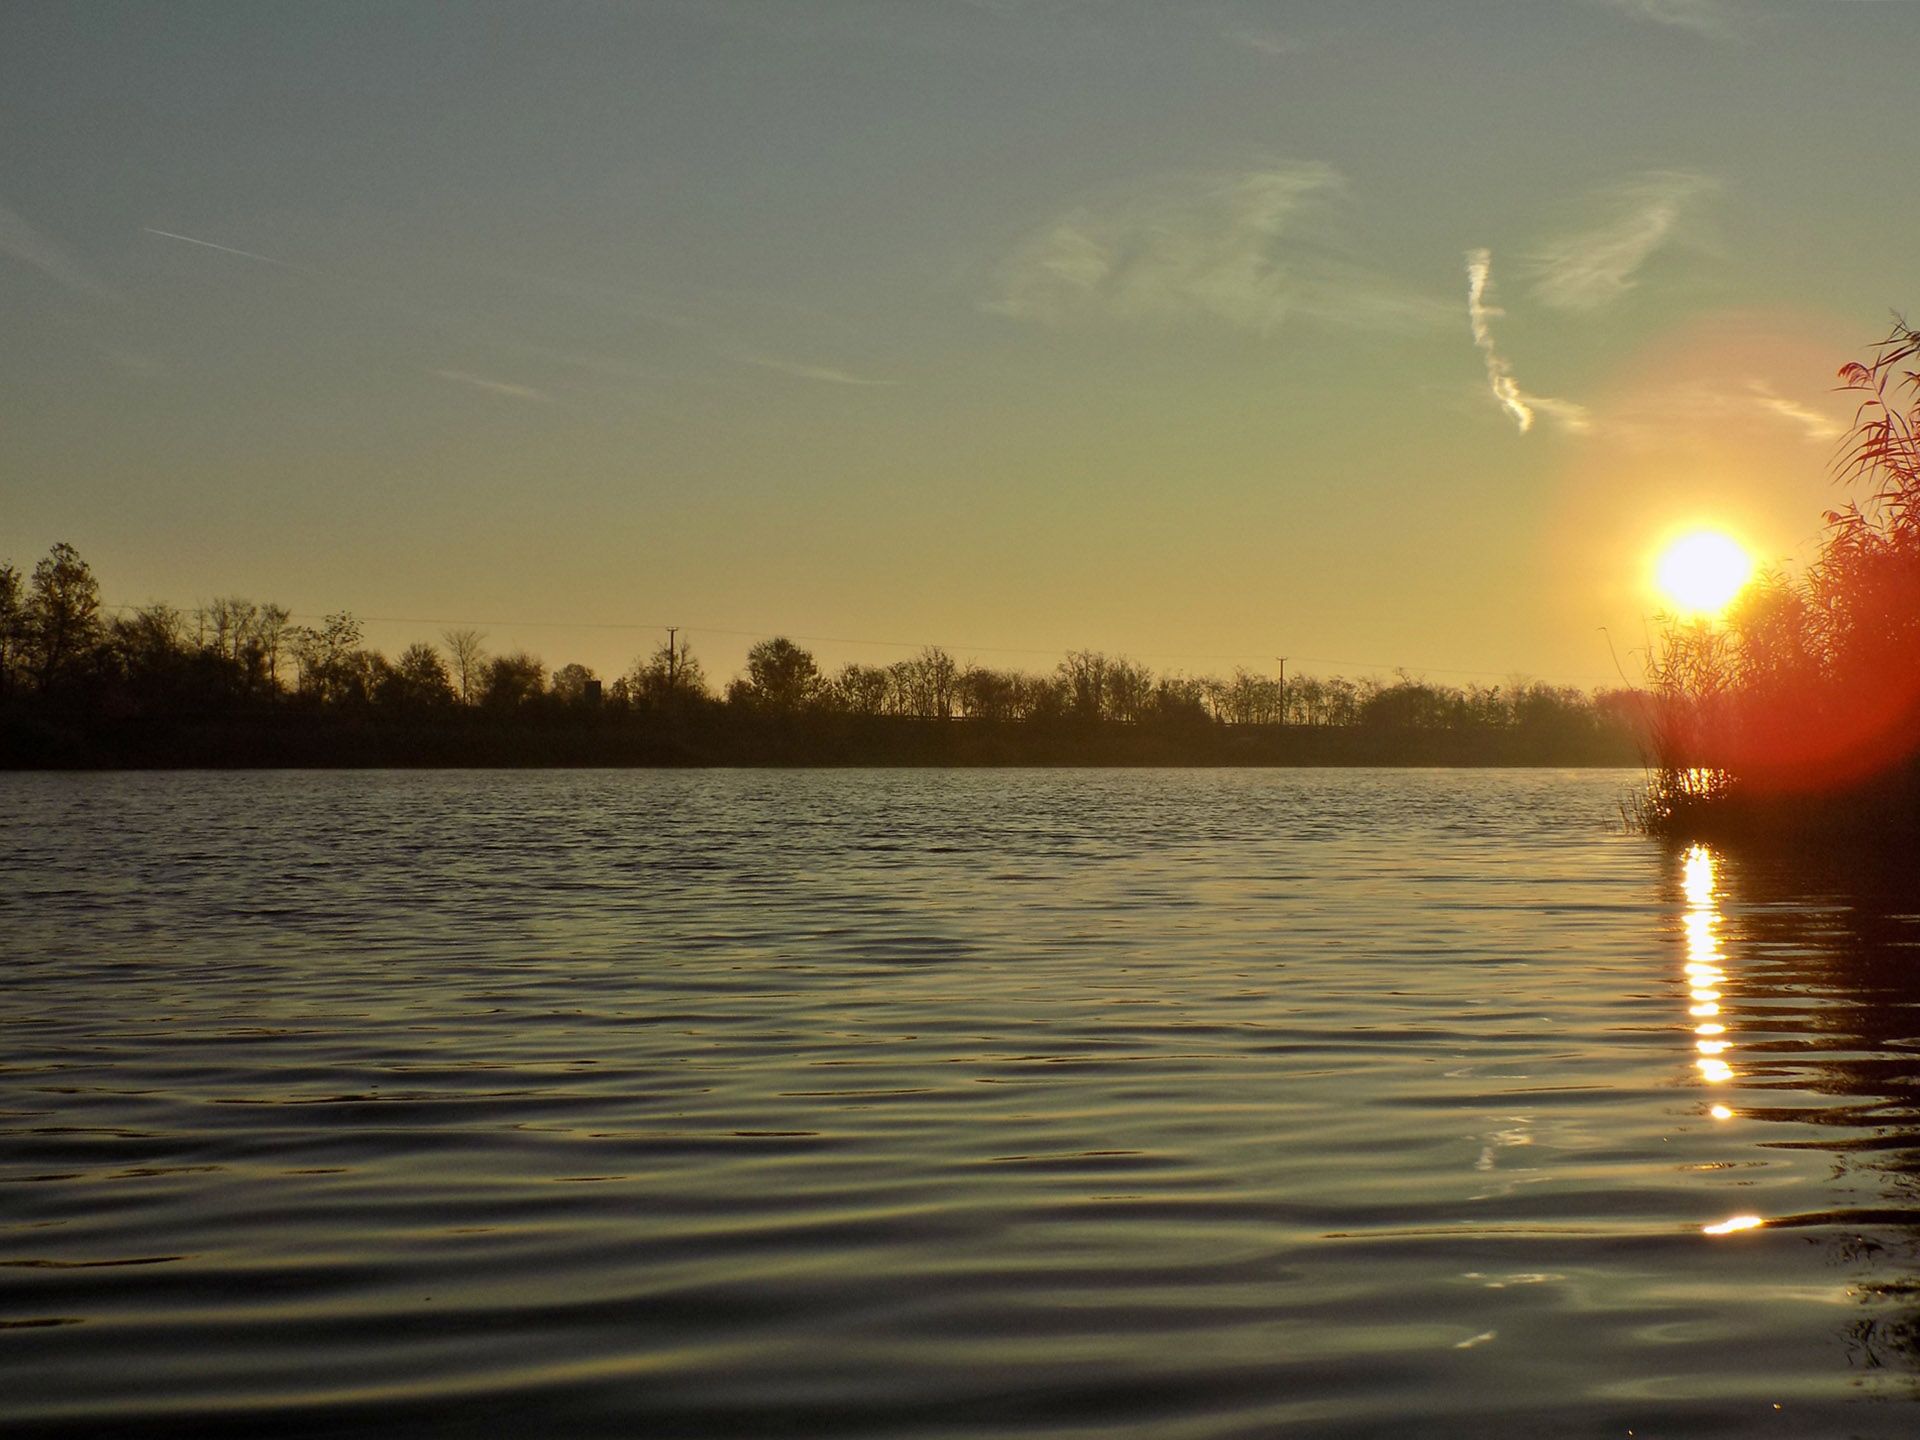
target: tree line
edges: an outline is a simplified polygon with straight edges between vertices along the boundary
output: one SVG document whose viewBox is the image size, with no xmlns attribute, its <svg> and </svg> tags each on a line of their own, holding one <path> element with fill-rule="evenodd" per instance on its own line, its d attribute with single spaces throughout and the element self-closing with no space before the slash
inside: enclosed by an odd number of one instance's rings
<svg viewBox="0 0 1920 1440">
<path fill-rule="evenodd" d="M 1538 683 L 1450 687 L 1403 674 L 1389 681 L 1296 675 L 1283 681 L 1242 668 L 1225 677 L 1157 673 L 1128 657 L 1076 650 L 1044 674 L 965 663 L 934 645 L 892 664 L 847 664 L 828 674 L 808 650 L 786 636 L 762 640 L 750 649 L 743 672 L 716 689 L 687 641 L 673 633 L 608 682 L 579 662 L 549 670 L 540 657 L 519 649 L 490 653 L 480 630 L 454 627 L 390 656 L 365 644 L 362 624 L 344 610 L 303 625 L 285 607 L 229 595 L 185 611 L 163 603 L 110 611 L 90 567 L 70 545 L 58 544 L 27 574 L 0 564 L 0 733 L 15 764 L 60 756 L 165 760 L 169 734 L 204 762 L 215 731 L 252 755 L 280 728 L 324 760 L 329 729 L 386 758 L 457 758 L 463 747 L 429 741 L 518 730 L 541 735 L 592 729 L 603 742 L 567 753 L 646 759 L 740 759 L 813 757 L 852 759 L 972 753 L 962 741 L 902 743 L 901 730 L 934 724 L 999 733 L 995 758 L 1020 760 L 1019 736 L 1050 738 L 1035 751 L 1051 761 L 1122 753 L 1092 737 L 1153 734 L 1160 743 L 1128 752 L 1166 760 L 1252 752 L 1203 743 L 1219 732 L 1518 737 L 1527 743 L 1486 755 L 1625 759 L 1630 712 L 1620 695 Z M 537 743 L 493 752 L 537 759 Z M 1330 740 L 1319 753 L 1346 754 Z"/>
</svg>

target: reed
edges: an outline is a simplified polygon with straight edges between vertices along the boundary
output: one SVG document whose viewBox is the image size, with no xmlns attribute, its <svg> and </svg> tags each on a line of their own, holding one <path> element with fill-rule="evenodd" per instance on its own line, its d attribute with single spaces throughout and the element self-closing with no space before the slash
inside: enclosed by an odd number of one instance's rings
<svg viewBox="0 0 1920 1440">
<path fill-rule="evenodd" d="M 1853 493 L 1828 513 L 1819 554 L 1802 574 L 1764 573 L 1719 622 L 1662 618 L 1648 669 L 1647 786 L 1630 806 L 1629 823 L 1654 834 L 1697 834 L 1706 829 L 1920 829 L 1920 809 L 1911 803 L 1920 737 L 1920 368 L 1920 331 L 1897 319 L 1888 337 L 1839 371 L 1840 385 L 1858 398 L 1854 421 L 1833 462 L 1835 482 Z"/>
</svg>

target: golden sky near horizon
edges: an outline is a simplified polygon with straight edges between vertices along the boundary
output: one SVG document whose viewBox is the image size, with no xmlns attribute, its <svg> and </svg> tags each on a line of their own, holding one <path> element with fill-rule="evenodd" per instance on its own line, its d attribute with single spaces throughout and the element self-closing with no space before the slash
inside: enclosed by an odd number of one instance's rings
<svg viewBox="0 0 1920 1440">
<path fill-rule="evenodd" d="M 113 601 L 278 600 L 304 615 L 349 608 L 387 648 L 476 621 L 491 643 L 616 673 L 675 623 L 722 678 L 761 634 L 803 636 L 825 663 L 890 660 L 925 642 L 986 663 L 1045 669 L 1068 647 L 1125 652 L 1169 671 L 1407 669 L 1452 682 L 1517 675 L 1603 684 L 1640 642 L 1659 545 L 1703 523 L 1731 530 L 1765 563 L 1806 556 L 1834 494 L 1828 465 L 1851 408 L 1833 380 L 1909 300 L 1919 203 L 1901 168 L 1920 4 L 1891 0 L 1524 0 L 1507 3 L 1145 4 L 1127 0 L 983 0 L 948 4 L 8 7 L 0 16 L 0 394 L 0 557 L 28 566 L 57 539 L 78 545 Z"/>
</svg>

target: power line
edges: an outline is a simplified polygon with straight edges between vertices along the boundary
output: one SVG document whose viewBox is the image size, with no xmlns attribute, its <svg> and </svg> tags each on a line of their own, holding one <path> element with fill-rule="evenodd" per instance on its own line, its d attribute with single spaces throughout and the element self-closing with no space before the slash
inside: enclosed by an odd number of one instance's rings
<svg viewBox="0 0 1920 1440">
<path fill-rule="evenodd" d="M 780 637 L 811 644 L 836 644 L 912 651 L 931 648 L 967 654 L 1062 656 L 1084 646 L 1020 647 L 945 641 L 913 641 L 799 633 L 777 628 L 743 629 L 715 626 L 633 622 L 518 620 L 354 614 L 353 618 L 365 623 L 527 630 L 531 629 L 683 633 L 757 640 Z M 1520 674 L 1534 679 L 1584 685 L 1596 684 L 1593 676 L 1547 675 L 1512 666 L 1501 669 L 1437 666 L 1294 654 L 1287 658 L 1299 664 L 1324 665 L 1364 671 L 1508 678 Z M 1264 665 L 1273 657 L 1249 653 L 1163 652 L 1120 651 L 1124 655 L 1155 661 L 1204 661 Z M 325 620 L 328 615 L 312 612 L 288 612 L 290 620 Z M 145 608 L 125 602 L 101 605 L 117 613 Z"/>
</svg>

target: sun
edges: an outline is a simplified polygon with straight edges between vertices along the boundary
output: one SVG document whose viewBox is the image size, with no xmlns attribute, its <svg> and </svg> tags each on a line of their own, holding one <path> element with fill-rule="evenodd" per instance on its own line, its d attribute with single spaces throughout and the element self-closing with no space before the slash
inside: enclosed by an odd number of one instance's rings
<svg viewBox="0 0 1920 1440">
<path fill-rule="evenodd" d="M 1655 566 L 1655 580 L 1662 595 L 1680 613 L 1697 616 L 1713 616 L 1722 612 L 1752 577 L 1756 565 L 1742 544 L 1721 530 L 1701 529 L 1679 536 L 1662 551 Z"/>
</svg>

